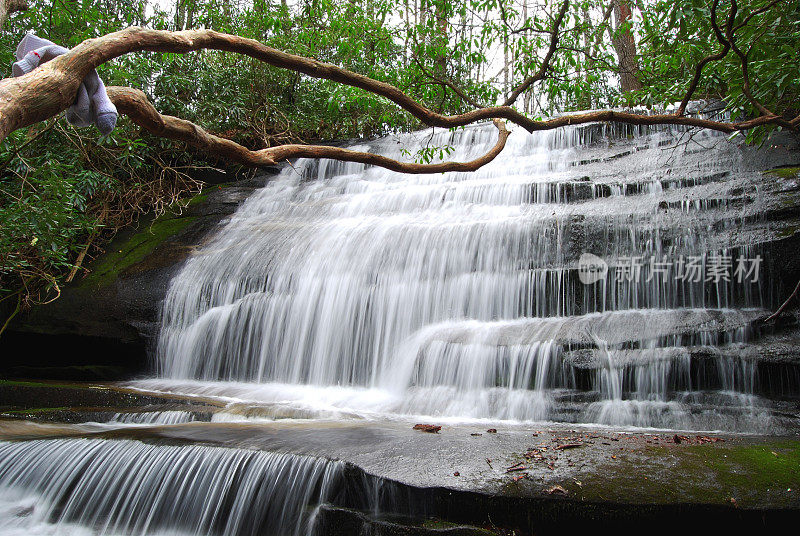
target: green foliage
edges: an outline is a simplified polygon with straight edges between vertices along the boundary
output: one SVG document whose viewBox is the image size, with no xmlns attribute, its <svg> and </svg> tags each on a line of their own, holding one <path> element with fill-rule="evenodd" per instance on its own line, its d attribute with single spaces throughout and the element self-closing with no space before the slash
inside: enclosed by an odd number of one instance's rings
<svg viewBox="0 0 800 536">
<path fill-rule="evenodd" d="M 430 108 L 448 115 L 500 102 L 519 84 L 541 69 L 561 0 L 548 0 L 536 6 L 516 0 L 347 0 L 178 0 L 154 4 L 141 0 L 54 0 L 13 15 L 0 35 L 0 60 L 9 76 L 14 49 L 26 30 L 68 46 L 133 25 L 172 30 L 208 28 L 252 38 L 275 48 L 328 62 L 394 85 Z M 210 166 L 238 170 L 181 144 L 147 135 L 123 118 L 113 134 L 102 139 L 91 129 L 77 131 L 58 119 L 10 135 L 0 146 L 0 298 L 19 296 L 29 303 L 50 299 L 83 252 L 90 254 L 116 230 L 145 212 L 161 212 L 178 198 L 199 188 L 192 169 Z M 142 88 L 162 113 L 182 117 L 253 149 L 294 142 L 371 137 L 420 128 L 421 124 L 388 100 L 365 91 L 261 64 L 249 57 L 215 51 L 188 54 L 142 53 L 121 57 L 101 67 L 101 76 L 110 84 Z M 634 18 L 617 22 L 607 0 L 575 0 L 570 3 L 546 77 L 523 92 L 515 105 L 531 118 L 582 109 L 636 105 L 660 108 L 684 97 L 697 63 L 721 49 L 710 24 L 712 0 L 642 0 L 634 3 Z M 797 115 L 800 98 L 800 4 L 791 0 L 741 0 L 734 23 L 736 42 L 747 57 L 753 99 L 745 94 L 741 59 L 733 53 L 706 66 L 694 97 L 722 99 L 734 120 L 757 116 L 754 99 L 778 114 Z M 619 60 L 614 43 L 631 35 L 638 50 L 640 91 L 622 92 L 619 88 Z M 408 157 L 425 163 L 448 158 L 451 147 L 427 147 Z M 748 142 L 762 142 L 772 129 L 767 127 L 748 132 Z M 723 24 L 732 2 L 720 1 L 718 21 Z"/>
<path fill-rule="evenodd" d="M 16 180 L 4 179 L 0 184 L 0 193 L 4 201 L 0 206 L 0 221 L 4 230 L 0 235 L 0 275 L 5 279 L 15 274 L 21 284 L 36 283 L 38 279 L 46 282 L 45 293 L 55 290 L 55 280 L 52 275 L 68 270 L 85 236 L 94 230 L 95 221 L 84 212 L 87 200 L 98 189 L 107 187 L 104 177 L 84 167 L 76 159 L 55 159 L 48 151 L 19 158 L 13 146 L 23 144 L 24 132 L 15 132 L 0 149 L 0 157 L 7 168 L 12 166 Z M 51 128 L 39 139 L 55 139 Z M 36 173 L 28 173 L 28 169 L 35 169 Z"/>
<path fill-rule="evenodd" d="M 715 37 L 711 24 L 712 2 L 705 0 L 683 0 L 678 2 L 655 0 L 642 12 L 640 52 L 643 65 L 642 74 L 645 90 L 633 97 L 637 102 L 654 105 L 680 101 L 686 92 L 697 65 L 703 58 L 717 53 L 723 48 Z M 746 56 L 752 96 L 774 113 L 800 113 L 800 53 L 800 3 L 785 0 L 769 7 L 771 0 L 746 0 L 739 3 L 733 27 L 746 23 L 734 32 L 734 42 Z M 745 93 L 741 58 L 731 50 L 724 59 L 708 64 L 703 72 L 695 98 L 715 98 L 724 100 L 732 120 L 743 120 L 761 115 Z M 747 135 L 750 142 L 761 143 L 775 126 L 751 130 Z M 717 10 L 717 20 L 722 32 L 731 7 L 731 2 L 721 2 Z M 755 15 L 761 8 L 766 8 L 765 12 Z"/>
</svg>

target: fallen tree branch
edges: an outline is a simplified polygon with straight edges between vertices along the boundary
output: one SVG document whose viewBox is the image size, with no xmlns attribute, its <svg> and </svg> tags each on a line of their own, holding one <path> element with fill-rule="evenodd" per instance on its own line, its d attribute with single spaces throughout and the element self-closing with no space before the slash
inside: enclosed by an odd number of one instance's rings
<svg viewBox="0 0 800 536">
<path fill-rule="evenodd" d="M 468 162 L 446 162 L 435 164 L 404 163 L 381 155 L 328 146 L 290 144 L 253 151 L 233 141 L 210 134 L 201 127 L 184 119 L 160 114 L 149 101 L 142 91 L 130 88 L 111 86 L 107 88 L 109 96 L 121 113 L 130 117 L 133 122 L 157 136 L 185 142 L 193 146 L 248 166 L 259 167 L 272 165 L 293 158 L 301 157 L 312 158 L 326 158 L 354 162 L 383 167 L 394 171 L 413 174 L 436 173 L 455 171 L 473 171 L 492 161 L 503 149 L 510 133 L 501 120 L 495 120 L 495 125 L 498 129 L 498 141 L 484 156 Z"/>
<path fill-rule="evenodd" d="M 89 71 L 121 55 L 139 51 L 186 53 L 203 49 L 210 49 L 243 54 L 273 66 L 359 88 L 387 98 L 427 125 L 447 128 L 458 127 L 485 120 L 506 119 L 531 132 L 602 121 L 613 121 L 638 125 L 656 125 L 669 124 L 705 128 L 731 133 L 767 124 L 787 124 L 784 119 L 771 115 L 734 123 L 671 114 L 647 115 L 609 110 L 596 111 L 539 121 L 531 119 L 509 106 L 486 107 L 451 116 L 436 113 L 392 85 L 330 64 L 280 51 L 254 40 L 208 30 L 191 30 L 174 32 L 133 27 L 83 42 L 67 53 L 53 59 L 24 76 L 0 80 L 0 142 L 12 131 L 50 118 L 65 110 L 74 100 L 79 85 Z M 163 132 L 173 139 L 190 140 L 195 144 L 250 165 L 264 165 L 269 161 L 299 156 L 342 159 L 387 167 L 413 173 L 435 172 L 430 167 L 425 170 L 370 154 L 355 155 L 346 150 L 329 147 L 308 147 L 291 145 L 273 148 L 271 153 L 261 155 L 258 151 L 250 151 L 228 140 L 212 136 L 190 122 L 168 116 L 156 117 L 159 113 L 134 93 L 117 91 L 117 100 L 127 105 L 126 114 L 143 122 L 142 126 L 155 133 Z M 454 163 L 452 168 L 440 163 L 438 170 L 473 170 L 471 163 Z M 796 129 L 798 124 L 788 124 L 790 128 Z"/>
</svg>

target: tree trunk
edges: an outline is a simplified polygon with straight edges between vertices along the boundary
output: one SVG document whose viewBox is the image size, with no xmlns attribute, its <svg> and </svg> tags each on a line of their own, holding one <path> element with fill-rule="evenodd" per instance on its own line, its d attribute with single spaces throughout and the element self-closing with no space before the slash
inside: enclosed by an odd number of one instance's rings
<svg viewBox="0 0 800 536">
<path fill-rule="evenodd" d="M 621 89 L 625 92 L 639 90 L 643 87 L 638 77 L 639 73 L 639 66 L 636 54 L 636 44 L 632 33 L 629 28 L 622 28 L 632 17 L 631 9 L 626 0 L 612 0 L 615 19 L 615 31 L 612 39 L 612 43 L 618 57 L 621 83 Z"/>
<path fill-rule="evenodd" d="M 28 9 L 27 0 L 0 0 L 0 30 L 3 29 L 8 18 L 13 12 L 24 11 Z"/>
<path fill-rule="evenodd" d="M 441 51 L 436 54 L 435 62 L 437 74 L 443 78 L 447 78 L 447 58 L 444 52 L 447 48 L 448 42 L 448 19 L 443 7 L 436 6 L 436 28 L 435 43 L 437 47 L 441 47 Z"/>
</svg>

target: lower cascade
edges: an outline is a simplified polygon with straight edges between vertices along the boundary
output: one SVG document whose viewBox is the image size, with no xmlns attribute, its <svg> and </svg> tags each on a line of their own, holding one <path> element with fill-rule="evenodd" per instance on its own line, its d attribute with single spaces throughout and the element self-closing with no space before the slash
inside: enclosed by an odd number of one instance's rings
<svg viewBox="0 0 800 536">
<path fill-rule="evenodd" d="M 328 499 L 341 471 L 339 463 L 287 454 L 198 446 L 150 445 L 136 441 L 50 440 L 0 444 L 0 524 L 4 533 L 93 534 L 204 534 L 235 535 L 273 534 L 280 535 L 309 534 L 313 527 L 313 513 L 306 509 Z"/>
<path fill-rule="evenodd" d="M 517 129 L 498 159 L 474 173 L 405 175 L 359 164 L 304 160 L 282 167 L 192 254 L 171 281 L 163 307 L 152 376 L 116 386 L 127 396 L 147 396 L 168 403 L 90 413 L 92 417 L 27 428 L 0 443 L 0 535 L 253 535 L 402 534 L 379 528 L 392 516 L 411 518 L 434 508 L 450 513 L 461 481 L 424 479 L 439 469 L 455 480 L 462 474 L 455 460 L 469 442 L 487 440 L 487 452 L 476 446 L 481 468 L 502 483 L 522 465 L 501 466 L 488 442 L 501 427 L 524 436 L 527 465 L 551 456 L 531 446 L 543 424 L 561 430 L 551 441 L 580 435 L 579 444 L 566 444 L 577 453 L 591 430 L 660 434 L 679 442 L 693 434 L 793 434 L 799 429 L 800 368 L 764 350 L 769 343 L 791 346 L 795 340 L 770 331 L 762 320 L 781 303 L 767 242 L 783 232 L 765 215 L 780 206 L 779 193 L 790 187 L 761 173 L 768 166 L 758 152 L 717 134 L 680 129 L 595 125 L 528 134 Z M 429 147 L 447 147 L 450 159 L 465 161 L 483 154 L 495 143 L 495 127 L 482 125 L 454 130 L 430 130 L 361 143 L 356 148 L 401 159 Z M 408 458 L 410 451 L 436 435 L 410 430 L 420 421 L 469 428 L 438 465 Z M 377 444 L 369 456 L 384 456 L 389 475 L 382 478 L 341 460 L 349 455 L 364 464 L 359 447 Z M 357 531 L 340 520 L 345 510 L 362 524 Z M 416 501 L 403 494 L 406 485 L 426 491 Z M 420 464 L 412 476 L 394 465 Z M 574 493 L 556 486 L 547 493 Z"/>
</svg>

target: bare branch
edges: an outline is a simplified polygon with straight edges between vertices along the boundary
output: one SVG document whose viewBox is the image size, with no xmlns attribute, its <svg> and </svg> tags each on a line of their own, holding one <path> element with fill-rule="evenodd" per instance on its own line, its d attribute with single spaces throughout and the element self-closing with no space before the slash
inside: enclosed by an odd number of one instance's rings
<svg viewBox="0 0 800 536">
<path fill-rule="evenodd" d="M 702 59 L 696 67 L 695 73 L 688 90 L 680 104 L 680 105 L 675 115 L 682 116 L 685 112 L 686 108 L 693 95 L 696 90 L 702 75 L 702 71 L 707 64 L 713 61 L 717 61 L 723 59 L 728 53 L 730 49 L 730 44 L 726 39 L 722 44 L 723 48 L 716 54 L 710 55 Z M 711 9 L 711 23 L 716 33 L 720 34 L 717 21 L 717 9 L 719 4 L 719 0 L 714 0 Z"/>
<path fill-rule="evenodd" d="M 514 89 L 502 105 L 505 106 L 511 106 L 521 94 L 529 88 L 532 84 L 545 78 L 551 60 L 557 48 L 559 36 L 560 27 L 565 17 L 569 7 L 569 0 L 564 0 L 559 12 L 553 24 L 553 27 L 550 33 L 551 37 L 549 47 L 537 72 L 530 76 Z"/>
<path fill-rule="evenodd" d="M 769 116 L 774 116 L 776 115 L 767 108 L 759 101 L 754 96 L 751 90 L 749 72 L 748 66 L 749 62 L 747 55 L 740 50 L 733 39 L 731 38 L 730 43 L 731 48 L 740 59 L 743 80 L 742 91 L 751 103 L 762 115 Z"/>
<path fill-rule="evenodd" d="M 799 280 L 793 291 L 789 296 L 778 309 L 771 315 L 764 320 L 765 323 L 773 320 L 779 316 L 788 306 L 793 298 L 795 298 L 800 290 L 800 282 Z"/>
<path fill-rule="evenodd" d="M 436 76 L 427 69 L 418 58 L 414 57 L 413 60 L 415 64 L 419 67 L 423 74 L 438 84 L 449 88 L 462 100 L 475 108 L 482 108 L 486 106 L 479 103 L 467 95 L 467 94 L 448 79 L 443 79 Z"/>
<path fill-rule="evenodd" d="M 735 41 L 734 33 L 740 26 L 734 27 L 735 19 L 738 9 L 738 5 L 736 0 L 732 0 L 729 15 L 725 25 L 725 34 L 724 36 L 713 18 L 712 25 L 716 38 L 724 47 L 728 46 L 740 59 L 743 80 L 742 91 L 753 106 L 761 113 L 761 117 L 766 117 L 771 120 L 766 123 L 776 124 L 791 129 L 797 128 L 792 123 L 775 114 L 767 108 L 755 98 L 751 91 L 751 86 L 748 65 L 749 61 L 746 54 L 740 50 Z"/>
<path fill-rule="evenodd" d="M 774 0 L 769 3 L 761 8 L 755 10 L 748 15 L 740 24 L 736 25 L 733 29 L 734 32 L 737 31 L 747 25 L 752 18 L 765 12 L 784 0 Z"/>
</svg>

